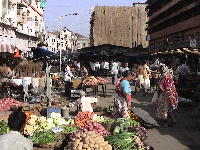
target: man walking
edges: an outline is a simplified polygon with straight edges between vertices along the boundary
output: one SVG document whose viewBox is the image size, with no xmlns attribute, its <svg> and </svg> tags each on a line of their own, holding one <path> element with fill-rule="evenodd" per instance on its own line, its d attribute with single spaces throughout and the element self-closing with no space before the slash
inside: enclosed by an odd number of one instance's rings
<svg viewBox="0 0 200 150">
<path fill-rule="evenodd" d="M 117 80 L 119 67 L 117 62 L 114 61 L 113 63 L 112 61 L 111 68 L 112 82 L 113 86 L 115 84 Z"/>
</svg>

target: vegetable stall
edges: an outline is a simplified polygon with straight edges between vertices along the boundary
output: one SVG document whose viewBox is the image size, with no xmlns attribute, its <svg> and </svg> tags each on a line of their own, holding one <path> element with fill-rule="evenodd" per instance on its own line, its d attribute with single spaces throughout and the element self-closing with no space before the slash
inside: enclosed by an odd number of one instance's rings
<svg viewBox="0 0 200 150">
<path fill-rule="evenodd" d="M 32 114 L 27 114 L 27 119 L 23 134 L 34 142 L 34 147 L 38 147 L 45 150 L 48 149 L 54 149 L 54 147 L 58 147 L 65 150 L 147 150 L 146 146 L 144 142 L 147 136 L 146 137 L 147 130 L 140 124 L 140 119 L 134 116 L 130 118 L 123 118 L 115 119 L 107 118 L 103 116 L 99 116 L 92 112 L 80 112 L 73 118 L 63 118 L 60 113 L 52 112 L 49 117 L 39 116 Z M 6 119 L 0 122 L 0 133 L 1 135 L 10 131 L 9 130 Z"/>
</svg>

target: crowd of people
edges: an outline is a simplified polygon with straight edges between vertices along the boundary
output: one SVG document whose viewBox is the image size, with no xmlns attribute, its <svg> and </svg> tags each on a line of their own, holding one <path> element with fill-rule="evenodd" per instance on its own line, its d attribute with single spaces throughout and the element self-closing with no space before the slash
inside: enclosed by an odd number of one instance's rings
<svg viewBox="0 0 200 150">
<path fill-rule="evenodd" d="M 130 83 L 134 83 L 135 87 L 135 92 L 141 90 L 144 96 L 148 92 L 154 93 L 153 100 L 152 98 L 152 103 L 157 103 L 157 118 L 163 122 L 167 122 L 169 119 L 171 123 L 175 123 L 175 119 L 173 115 L 172 111 L 177 108 L 178 102 L 178 95 L 176 89 L 177 86 L 185 87 L 187 80 L 186 80 L 190 71 L 188 66 L 183 62 L 177 69 L 173 71 L 173 69 L 167 66 L 164 62 L 160 62 L 158 58 L 154 63 L 149 64 L 147 61 L 143 61 L 138 65 L 133 65 L 130 67 L 128 62 L 121 62 L 113 60 L 109 62 L 108 60 L 103 61 L 99 61 L 89 62 L 89 66 L 80 65 L 76 67 L 79 72 L 79 75 L 83 77 L 90 75 L 95 77 L 99 76 L 108 77 L 110 76 L 112 80 L 112 84 L 116 86 L 116 90 L 117 96 L 115 96 L 114 101 L 115 110 L 113 116 L 124 117 L 129 117 L 129 108 L 131 108 L 131 97 L 133 92 L 131 88 Z M 73 76 L 70 70 L 69 65 L 67 65 L 66 70 L 65 76 L 66 86 L 68 81 L 70 81 Z M 179 75 L 179 85 L 174 85 L 177 83 L 176 80 L 175 75 Z M 68 86 L 65 87 L 68 89 Z"/>
<path fill-rule="evenodd" d="M 152 103 L 157 103 L 157 118 L 165 125 L 169 123 L 173 125 L 176 121 L 173 115 L 173 110 L 177 109 L 178 103 L 178 95 L 175 84 L 174 79 L 174 75 L 177 74 L 179 75 L 179 81 L 182 83 L 178 86 L 184 87 L 186 84 L 187 78 L 190 73 L 189 67 L 184 63 L 182 64 L 174 71 L 165 64 L 158 61 L 157 59 L 153 64 L 148 64 L 147 61 L 144 61 L 138 65 L 134 65 L 131 69 L 128 62 L 121 63 L 113 60 L 114 61 L 109 62 L 105 60 L 100 62 L 98 61 L 94 62 L 90 62 L 88 67 L 87 67 L 79 62 L 74 63 L 70 62 L 66 63 L 64 71 L 65 90 L 66 94 L 70 94 L 70 88 L 73 76 L 78 76 L 85 77 L 89 75 L 94 76 L 112 77 L 112 84 L 116 86 L 116 95 L 113 102 L 114 107 L 113 116 L 118 118 L 125 117 L 129 117 L 130 110 L 132 106 L 132 99 L 133 91 L 130 83 L 135 83 L 136 90 L 141 90 L 145 93 L 154 86 L 154 94 L 152 99 Z M 19 111 L 14 111 L 9 117 L 8 121 L 8 125 L 11 131 L 4 135 L 0 136 L 0 142 L 2 150 L 23 150 L 21 149 L 32 150 L 33 148 L 33 143 L 28 139 L 27 139 L 20 134 L 24 127 L 26 119 L 26 113 Z M 80 100 L 86 99 L 84 94 Z M 81 109 L 85 109 L 85 106 L 81 108 Z M 94 99 L 95 103 L 97 99 Z M 92 108 L 89 109 L 92 111 Z"/>
</svg>

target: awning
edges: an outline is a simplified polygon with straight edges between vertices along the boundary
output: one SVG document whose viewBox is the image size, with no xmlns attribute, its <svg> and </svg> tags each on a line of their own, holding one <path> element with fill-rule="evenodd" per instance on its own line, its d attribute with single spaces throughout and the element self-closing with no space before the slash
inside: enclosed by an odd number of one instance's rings
<svg viewBox="0 0 200 150">
<path fill-rule="evenodd" d="M 6 53 L 6 52 L 10 53 L 14 53 L 15 51 L 15 46 L 11 44 L 1 43 L 0 46 L 0 52 L 2 52 Z"/>
<path fill-rule="evenodd" d="M 37 47 L 34 51 L 33 49 L 34 57 L 39 58 L 45 58 L 58 59 L 59 57 L 59 56 L 55 54 L 57 53 L 52 52 L 47 49 L 41 48 L 42 47 Z"/>
</svg>

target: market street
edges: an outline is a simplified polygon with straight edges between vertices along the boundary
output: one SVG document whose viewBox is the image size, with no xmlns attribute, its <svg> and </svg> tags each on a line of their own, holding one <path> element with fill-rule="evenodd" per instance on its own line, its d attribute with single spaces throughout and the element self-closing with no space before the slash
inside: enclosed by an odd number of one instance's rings
<svg viewBox="0 0 200 150">
<path fill-rule="evenodd" d="M 0 0 L 0 150 L 200 150 L 200 25 L 200 0 L 63 0 Z"/>
<path fill-rule="evenodd" d="M 177 109 L 179 110 L 175 111 L 175 114 L 177 121 L 175 125 L 171 127 L 164 127 L 149 129 L 147 134 L 148 136 L 146 142 L 153 146 L 154 150 L 198 150 L 200 149 L 200 145 L 199 141 L 200 137 L 200 126 L 199 128 L 200 120 L 196 118 L 200 117 L 199 109 L 194 106 L 192 107 L 179 108 Z M 151 104 L 151 101 L 153 94 L 148 94 L 145 96 L 140 92 L 138 92 L 134 97 L 133 102 L 133 106 L 141 108 L 146 111 L 154 118 L 155 118 L 156 106 L 155 104 Z M 96 106 L 107 107 L 113 104 L 114 94 L 116 94 L 115 91 L 115 86 L 110 83 L 107 87 L 108 92 L 106 98 L 103 97 L 101 87 L 99 92 L 101 96 L 98 97 L 99 101 Z"/>
</svg>

